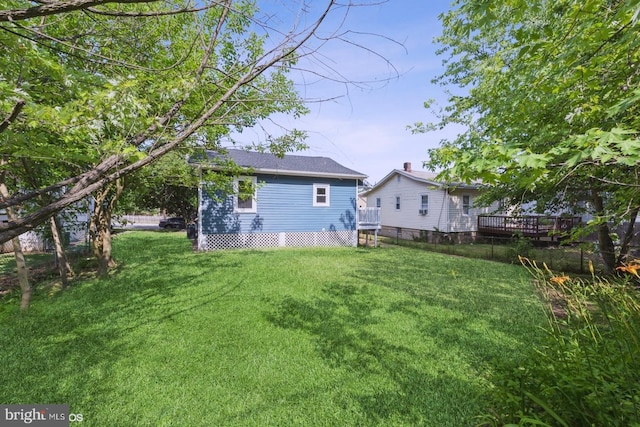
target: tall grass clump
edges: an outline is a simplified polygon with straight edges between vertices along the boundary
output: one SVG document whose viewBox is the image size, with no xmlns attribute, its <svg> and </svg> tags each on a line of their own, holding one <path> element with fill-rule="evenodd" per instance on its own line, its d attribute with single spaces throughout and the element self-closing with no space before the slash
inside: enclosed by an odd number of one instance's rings
<svg viewBox="0 0 640 427">
<path fill-rule="evenodd" d="M 520 233 L 516 233 L 508 246 L 509 250 L 508 250 L 510 261 L 513 262 L 518 263 L 520 257 L 531 257 L 534 247 L 532 241 L 528 238 L 524 236 Z"/>
<path fill-rule="evenodd" d="M 541 267 L 525 258 L 520 259 L 532 275 L 545 305 L 548 322 L 544 344 L 536 349 L 528 363 L 511 373 L 504 373 L 497 393 L 498 403 L 484 420 L 491 425 L 608 426 L 640 426 L 640 303 L 637 272 L 640 268 L 640 260 L 619 269 L 633 274 L 608 279 L 595 276 L 591 267 L 591 278 L 587 280 L 554 274 L 545 264 Z"/>
</svg>

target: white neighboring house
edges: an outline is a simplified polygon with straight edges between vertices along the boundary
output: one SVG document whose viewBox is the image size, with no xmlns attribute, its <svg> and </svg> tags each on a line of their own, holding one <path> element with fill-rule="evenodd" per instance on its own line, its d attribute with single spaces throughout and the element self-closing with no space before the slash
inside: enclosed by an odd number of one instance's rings
<svg viewBox="0 0 640 427">
<path fill-rule="evenodd" d="M 44 241 L 40 235 L 34 231 L 29 231 L 18 236 L 23 252 L 40 252 L 44 251 L 45 247 Z M 12 241 L 8 241 L 0 245 L 0 253 L 8 253 L 13 252 L 13 246 Z M 8 217 L 5 210 L 0 210 L 0 222 L 4 223 L 8 222 Z"/>
<path fill-rule="evenodd" d="M 67 214 L 62 216 L 63 238 L 66 244 L 75 244 L 86 241 L 88 237 L 89 213 L 93 207 L 93 199 L 77 202 L 72 208 L 66 210 Z M 41 252 L 46 251 L 51 243 L 44 240 L 41 233 L 33 230 L 20 235 L 19 239 L 24 252 Z M 0 253 L 6 253 L 13 252 L 13 246 L 11 240 L 0 245 Z M 8 218 L 5 210 L 0 210 L 0 222 L 7 222 Z M 42 227 L 48 227 L 48 220 Z"/>
<path fill-rule="evenodd" d="M 406 162 L 402 170 L 394 169 L 365 194 L 368 207 L 379 207 L 382 227 L 380 235 L 408 239 L 422 235 L 431 241 L 437 232 L 471 236 L 475 236 L 477 229 L 477 217 L 481 214 L 490 214 L 498 211 L 498 204 L 481 208 L 474 207 L 474 201 L 482 191 L 478 184 L 449 184 L 435 181 L 436 174 L 411 170 L 411 163 Z"/>
</svg>

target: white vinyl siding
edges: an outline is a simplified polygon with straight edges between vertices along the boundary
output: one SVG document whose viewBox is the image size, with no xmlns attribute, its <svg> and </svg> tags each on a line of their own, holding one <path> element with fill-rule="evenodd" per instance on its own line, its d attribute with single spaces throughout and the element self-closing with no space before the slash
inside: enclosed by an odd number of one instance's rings
<svg viewBox="0 0 640 427">
<path fill-rule="evenodd" d="M 392 177 L 383 184 L 373 189 L 367 194 L 368 206 L 375 207 L 379 198 L 381 202 L 381 222 L 383 226 L 409 229 L 451 232 L 476 231 L 477 225 L 477 216 L 495 211 L 497 205 L 486 208 L 472 207 L 474 198 L 479 194 L 476 190 L 466 189 L 454 189 L 449 192 L 441 187 L 426 184 L 406 177 L 399 182 L 395 177 Z M 418 211 L 423 208 L 423 195 L 427 197 L 428 215 L 419 215 Z M 469 214 L 464 214 L 463 199 L 464 195 L 468 196 Z M 396 197 L 400 197 L 403 209 L 395 210 Z"/>
<path fill-rule="evenodd" d="M 449 219 L 451 228 L 450 231 L 455 232 L 477 230 L 477 219 L 478 215 L 494 213 L 498 206 L 498 202 L 493 203 L 490 207 L 473 207 L 473 199 L 479 195 L 478 191 L 461 190 L 450 193 L 449 214 Z"/>
<path fill-rule="evenodd" d="M 445 192 L 438 188 L 428 188 L 425 183 L 404 177 L 399 184 L 395 176 L 382 185 L 367 194 L 368 206 L 375 207 L 379 198 L 381 202 L 381 222 L 383 226 L 431 230 L 436 227 L 440 230 L 446 231 L 447 223 L 447 206 L 445 202 Z M 429 215 L 419 215 L 418 211 L 421 206 L 421 196 L 428 195 Z M 401 201 L 401 209 L 396 211 L 396 195 Z"/>
</svg>

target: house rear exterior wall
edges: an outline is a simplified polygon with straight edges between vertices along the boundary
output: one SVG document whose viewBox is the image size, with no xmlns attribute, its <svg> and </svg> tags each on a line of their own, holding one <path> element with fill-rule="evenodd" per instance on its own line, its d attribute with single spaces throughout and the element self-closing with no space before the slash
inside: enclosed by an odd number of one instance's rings
<svg viewBox="0 0 640 427">
<path fill-rule="evenodd" d="M 446 194 L 444 190 L 436 188 L 428 188 L 426 184 L 418 182 L 404 176 L 396 175 L 383 185 L 367 194 L 367 207 L 376 207 L 376 199 L 381 198 L 381 219 L 383 227 L 392 228 L 398 227 L 419 230 L 431 230 L 438 229 L 446 232 L 447 222 L 447 211 Z M 427 215 L 422 215 L 418 212 L 421 208 L 421 198 L 423 194 L 428 196 L 429 209 Z M 400 196 L 400 209 L 396 209 L 396 196 Z M 398 182 L 397 176 L 401 176 Z"/>
<path fill-rule="evenodd" d="M 456 232 L 477 231 L 478 215 L 495 213 L 498 208 L 498 202 L 488 207 L 474 207 L 475 199 L 481 194 L 476 190 L 471 190 L 455 189 L 449 195 L 449 232 Z M 465 195 L 470 197 L 470 202 L 471 206 L 469 210 L 469 214 L 464 214 L 463 198 Z"/>
<path fill-rule="evenodd" d="M 442 238 L 439 233 L 457 233 L 456 236 L 475 236 L 477 229 L 477 221 L 478 215 L 492 213 L 497 210 L 498 202 L 491 206 L 481 208 L 472 206 L 480 193 L 477 189 L 458 189 L 450 190 L 413 179 L 401 174 L 396 174 L 367 193 L 367 206 L 376 208 L 377 198 L 381 200 L 381 235 L 395 238 L 408 239 L 427 235 L 429 240 Z M 421 195 L 428 195 L 428 212 L 425 216 L 419 212 L 422 208 L 421 203 Z M 463 204 L 464 196 L 469 196 L 469 206 L 467 214 Z M 396 197 L 400 197 L 400 209 L 396 209 Z"/>
<path fill-rule="evenodd" d="M 214 189 L 203 188 L 202 195 L 201 217 L 203 234 L 231 234 L 297 232 L 352 231 L 356 229 L 356 213 L 357 181 L 322 178 L 257 175 L 256 213 L 235 213 L 233 205 L 233 196 L 227 196 L 222 203 L 215 199 Z M 330 184 L 329 206 L 313 207 L 313 184 Z"/>
</svg>

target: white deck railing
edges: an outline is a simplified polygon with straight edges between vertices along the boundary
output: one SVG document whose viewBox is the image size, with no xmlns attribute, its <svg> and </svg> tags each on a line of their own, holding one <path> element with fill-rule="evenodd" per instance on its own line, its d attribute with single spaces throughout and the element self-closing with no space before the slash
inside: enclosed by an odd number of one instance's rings
<svg viewBox="0 0 640 427">
<path fill-rule="evenodd" d="M 375 229 L 380 228 L 381 224 L 380 215 L 380 208 L 374 207 L 369 207 L 365 208 L 358 208 L 358 229 Z"/>
</svg>

